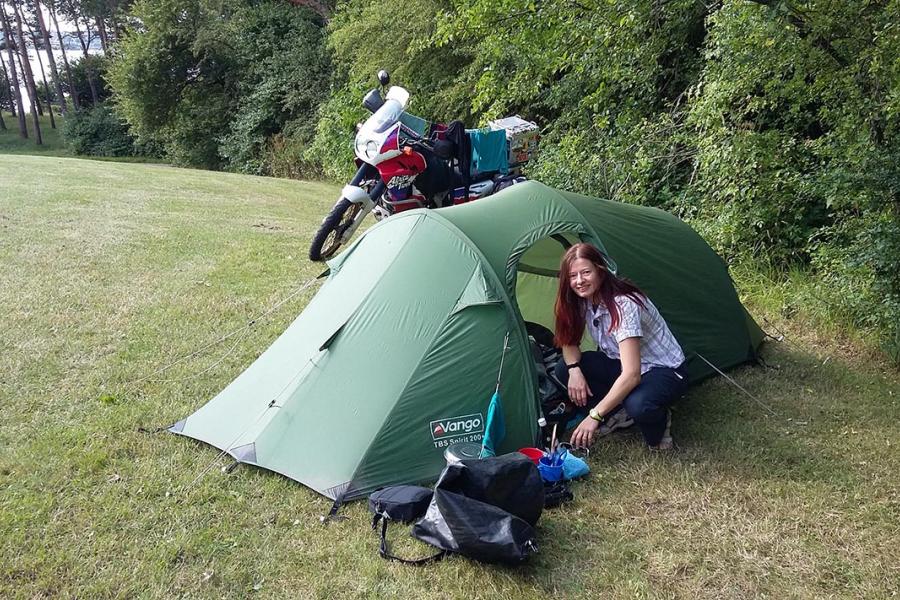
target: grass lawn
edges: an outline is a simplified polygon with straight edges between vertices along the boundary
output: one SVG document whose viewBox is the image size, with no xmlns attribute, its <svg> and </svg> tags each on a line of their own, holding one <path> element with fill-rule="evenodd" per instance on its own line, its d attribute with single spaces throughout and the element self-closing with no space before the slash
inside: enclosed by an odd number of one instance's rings
<svg viewBox="0 0 900 600">
<path fill-rule="evenodd" d="M 54 597 L 529 598 L 888 598 L 900 591 L 900 376 L 867 353 L 767 309 L 766 298 L 748 298 L 748 304 L 786 333 L 791 343 L 767 343 L 763 355 L 773 368 L 745 367 L 731 375 L 780 414 L 773 418 L 720 377 L 694 388 L 675 414 L 672 428 L 680 449 L 670 454 L 652 454 L 642 448 L 637 432 L 625 432 L 601 441 L 591 455 L 592 476 L 574 486 L 576 501 L 545 513 L 539 525 L 540 554 L 519 569 L 480 565 L 458 556 L 419 570 L 380 559 L 364 502 L 346 507 L 347 520 L 323 525 L 319 521 L 331 503 L 297 483 L 266 471 L 243 466 L 226 475 L 216 468 L 197 480 L 218 453 L 214 449 L 181 437 L 137 431 L 172 423 L 197 409 L 227 384 L 278 336 L 317 289 L 310 287 L 236 341 L 145 380 L 157 368 L 248 322 L 323 270 L 305 260 L 309 239 L 338 192 L 337 186 L 144 165 L 0 154 L 0 495 L 0 598 Z M 406 538 L 399 525 L 391 533 L 397 553 L 425 555 L 429 548 Z"/>
<path fill-rule="evenodd" d="M 17 118 L 4 111 L 3 116 L 7 127 L 6 131 L 0 129 L 0 155 L 5 154 L 68 157 L 77 156 L 65 144 L 61 131 L 65 118 L 54 112 L 57 129 L 52 129 L 48 113 L 39 118 L 42 134 L 42 145 L 37 145 L 35 141 L 32 117 L 26 113 L 26 121 L 30 138 L 22 139 L 19 134 Z M 149 156 L 82 156 L 81 158 L 98 161 L 111 162 L 144 163 L 154 163 L 159 164 L 166 163 L 165 159 Z"/>
<path fill-rule="evenodd" d="M 49 156 L 70 156 L 71 152 L 64 146 L 60 131 L 63 125 L 64 118 L 59 115 L 54 108 L 54 115 L 57 129 L 51 128 L 49 113 L 39 118 L 42 136 L 42 145 L 35 144 L 35 132 L 31 113 L 25 115 L 29 137 L 25 140 L 19 136 L 18 123 L 17 117 L 13 117 L 10 113 L 3 111 L 2 116 L 6 125 L 6 130 L 0 130 L 0 154 L 25 154 Z"/>
</svg>

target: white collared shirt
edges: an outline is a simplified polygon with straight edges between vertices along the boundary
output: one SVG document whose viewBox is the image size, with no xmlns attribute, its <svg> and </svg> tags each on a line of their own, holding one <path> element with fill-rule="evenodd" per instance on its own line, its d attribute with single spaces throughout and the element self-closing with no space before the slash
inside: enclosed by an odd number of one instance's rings
<svg viewBox="0 0 900 600">
<path fill-rule="evenodd" d="M 610 358 L 620 360 L 619 342 L 634 337 L 640 338 L 641 375 L 655 367 L 677 368 L 685 359 L 683 351 L 658 310 L 648 298 L 641 296 L 644 308 L 627 295 L 621 295 L 614 298 L 619 312 L 619 323 L 617 328 L 610 333 L 611 315 L 604 305 L 593 306 L 591 302 L 585 301 L 585 315 L 588 330 L 601 351 Z"/>
</svg>

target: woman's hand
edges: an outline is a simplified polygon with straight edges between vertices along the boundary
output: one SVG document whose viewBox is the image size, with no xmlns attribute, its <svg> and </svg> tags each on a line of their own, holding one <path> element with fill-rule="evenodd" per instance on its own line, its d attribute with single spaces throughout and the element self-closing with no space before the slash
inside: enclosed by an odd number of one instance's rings
<svg viewBox="0 0 900 600">
<path fill-rule="evenodd" d="M 596 433 L 599 428 L 600 423 L 588 416 L 578 425 L 570 437 L 570 441 L 573 447 L 583 447 L 588 448 L 593 443 Z"/>
<path fill-rule="evenodd" d="M 568 394 L 571 401 L 578 406 L 585 406 L 589 397 L 593 395 L 580 368 L 574 368 L 569 372 L 568 389 Z"/>
</svg>

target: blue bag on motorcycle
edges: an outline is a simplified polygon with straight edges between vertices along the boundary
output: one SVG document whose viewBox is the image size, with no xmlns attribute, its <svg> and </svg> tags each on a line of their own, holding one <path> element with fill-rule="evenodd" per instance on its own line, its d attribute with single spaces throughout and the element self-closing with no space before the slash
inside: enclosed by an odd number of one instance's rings
<svg viewBox="0 0 900 600">
<path fill-rule="evenodd" d="M 498 172 L 505 174 L 509 172 L 508 161 L 508 149 L 506 135 L 504 130 L 479 129 L 467 131 L 471 141 L 472 153 L 472 171 L 480 173 Z"/>
</svg>

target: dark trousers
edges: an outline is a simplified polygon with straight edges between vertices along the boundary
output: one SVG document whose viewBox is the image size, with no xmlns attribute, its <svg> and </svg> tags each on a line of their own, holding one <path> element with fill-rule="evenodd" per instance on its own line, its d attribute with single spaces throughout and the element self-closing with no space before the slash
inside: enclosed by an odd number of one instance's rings
<svg viewBox="0 0 900 600">
<path fill-rule="evenodd" d="M 667 421 L 667 409 L 687 390 L 687 377 L 683 365 L 675 369 L 659 367 L 642 374 L 640 383 L 626 397 L 623 402 L 624 409 L 639 427 L 647 444 L 651 446 L 658 445 L 663 436 Z M 621 373 L 621 361 L 610 358 L 600 351 L 582 352 L 579 364 L 593 395 L 588 399 L 588 408 L 594 407 L 606 394 Z M 568 385 L 569 373 L 564 362 L 560 361 L 556 366 L 555 375 L 564 385 Z"/>
</svg>

